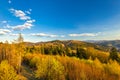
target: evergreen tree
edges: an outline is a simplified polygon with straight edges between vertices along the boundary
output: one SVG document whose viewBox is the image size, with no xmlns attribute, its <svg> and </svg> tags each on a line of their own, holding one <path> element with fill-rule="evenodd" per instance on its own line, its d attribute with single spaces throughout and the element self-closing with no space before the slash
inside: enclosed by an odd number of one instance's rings
<svg viewBox="0 0 120 80">
<path fill-rule="evenodd" d="M 24 39 L 21 33 L 19 33 L 19 35 L 18 40 L 17 38 L 18 43 L 22 43 L 24 40 Z"/>
<path fill-rule="evenodd" d="M 18 63 L 17 66 L 17 72 L 20 73 L 21 67 L 22 55 L 22 54 L 24 51 L 24 45 L 23 41 L 24 43 L 23 39 L 24 41 L 22 34 L 21 36 L 21 32 L 18 37 L 17 42 L 19 44 L 16 45 L 17 51 L 16 51 Z"/>
<path fill-rule="evenodd" d="M 117 49 L 113 47 L 110 52 L 110 56 L 109 57 L 110 59 L 118 61 L 119 59 Z"/>
<path fill-rule="evenodd" d="M 88 59 L 88 56 L 85 50 L 86 49 L 81 48 L 77 48 L 77 54 L 76 52 L 77 57 L 81 58 Z"/>
</svg>

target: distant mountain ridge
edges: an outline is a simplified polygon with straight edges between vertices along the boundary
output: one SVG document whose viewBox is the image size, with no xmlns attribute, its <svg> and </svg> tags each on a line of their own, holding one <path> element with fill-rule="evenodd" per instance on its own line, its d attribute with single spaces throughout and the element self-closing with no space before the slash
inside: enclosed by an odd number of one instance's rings
<svg viewBox="0 0 120 80">
<path fill-rule="evenodd" d="M 98 45 L 100 45 L 108 47 L 117 47 L 115 48 L 120 49 L 120 40 L 101 40 L 97 41 L 91 40 L 86 42 L 94 43 Z"/>
<path fill-rule="evenodd" d="M 54 41 L 41 42 L 33 43 L 29 42 L 25 42 L 25 45 L 29 46 L 38 45 L 38 46 L 41 45 L 62 45 L 66 47 L 71 47 L 69 48 L 75 49 L 79 47 L 87 47 L 85 48 L 90 47 L 92 47 L 96 49 L 104 51 L 108 51 L 109 49 L 109 48 L 100 44 L 96 44 L 96 41 L 95 43 L 91 42 L 84 41 L 74 40 L 52 40 Z"/>
</svg>

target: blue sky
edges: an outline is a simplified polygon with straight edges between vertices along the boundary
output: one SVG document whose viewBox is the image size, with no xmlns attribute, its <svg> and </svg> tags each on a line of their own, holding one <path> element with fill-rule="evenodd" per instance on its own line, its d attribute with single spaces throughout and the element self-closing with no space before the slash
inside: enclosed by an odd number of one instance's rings
<svg viewBox="0 0 120 80">
<path fill-rule="evenodd" d="M 4 40 L 12 41 L 18 37 L 18 33 L 22 33 L 25 41 L 37 42 L 42 41 L 47 41 L 59 39 L 60 40 L 107 40 L 120 39 L 120 0 L 18 0 L 0 0 L 0 41 L 6 41 Z"/>
</svg>

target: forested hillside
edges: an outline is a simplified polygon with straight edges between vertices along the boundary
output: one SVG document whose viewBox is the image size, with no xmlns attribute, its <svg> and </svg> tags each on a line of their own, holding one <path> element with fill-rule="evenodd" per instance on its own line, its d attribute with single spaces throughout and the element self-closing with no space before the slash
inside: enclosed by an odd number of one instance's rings
<svg viewBox="0 0 120 80">
<path fill-rule="evenodd" d="M 24 42 L 23 39 L 22 35 L 20 34 L 18 38 L 18 39 L 11 43 L 8 43 L 7 41 L 4 43 L 0 43 L 0 80 L 120 80 L 120 55 L 116 48 L 109 48 L 102 46 L 101 46 L 94 44 L 81 41 L 71 40 L 62 41 L 58 40 L 46 42 L 32 43 L 28 42 Z"/>
</svg>

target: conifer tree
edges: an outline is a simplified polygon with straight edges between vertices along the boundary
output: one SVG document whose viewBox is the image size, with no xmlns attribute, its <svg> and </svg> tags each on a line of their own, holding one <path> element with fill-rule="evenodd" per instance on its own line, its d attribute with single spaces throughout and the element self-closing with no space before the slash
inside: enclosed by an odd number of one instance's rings
<svg viewBox="0 0 120 80">
<path fill-rule="evenodd" d="M 109 57 L 110 59 L 118 61 L 119 60 L 118 57 L 119 59 L 117 49 L 113 47 L 110 52 L 110 56 Z"/>
</svg>

